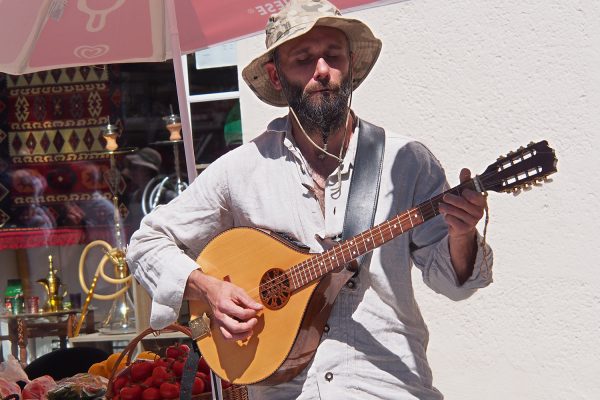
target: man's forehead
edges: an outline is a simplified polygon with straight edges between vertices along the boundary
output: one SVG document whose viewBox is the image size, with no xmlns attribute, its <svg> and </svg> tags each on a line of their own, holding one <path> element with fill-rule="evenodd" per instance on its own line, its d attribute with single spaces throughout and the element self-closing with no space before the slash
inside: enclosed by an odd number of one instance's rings
<svg viewBox="0 0 600 400">
<path fill-rule="evenodd" d="M 288 53 L 295 51 L 301 51 L 302 49 L 307 48 L 314 44 L 325 45 L 328 47 L 347 48 L 348 44 L 348 40 L 344 32 L 336 28 L 321 26 L 316 26 L 307 33 L 281 45 L 281 50 Z"/>
</svg>

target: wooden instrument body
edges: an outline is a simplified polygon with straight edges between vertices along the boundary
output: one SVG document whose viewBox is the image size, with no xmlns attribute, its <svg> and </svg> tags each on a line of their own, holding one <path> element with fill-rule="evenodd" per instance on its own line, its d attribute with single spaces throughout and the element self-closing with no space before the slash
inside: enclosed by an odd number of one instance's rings
<svg viewBox="0 0 600 400">
<path fill-rule="evenodd" d="M 338 292 L 352 275 L 351 271 L 342 268 L 294 292 L 282 308 L 272 309 L 265 306 L 258 316 L 259 322 L 255 328 L 253 336 L 247 341 L 231 341 L 224 338 L 215 322 L 211 321 L 211 334 L 197 340 L 198 347 L 209 366 L 221 378 L 236 384 L 250 384 L 259 382 L 273 384 L 287 381 L 302 371 L 312 358 L 318 346 L 325 325 Z M 241 227 L 228 230 L 217 236 L 207 245 L 196 261 L 204 273 L 222 280 L 227 280 L 242 288 L 259 302 L 258 287 L 264 273 L 273 268 L 287 269 L 313 256 L 302 251 L 292 244 L 277 236 L 268 234 L 258 229 Z M 198 318 L 205 313 L 212 319 L 212 310 L 208 304 L 200 301 L 189 301 L 191 319 Z"/>
</svg>

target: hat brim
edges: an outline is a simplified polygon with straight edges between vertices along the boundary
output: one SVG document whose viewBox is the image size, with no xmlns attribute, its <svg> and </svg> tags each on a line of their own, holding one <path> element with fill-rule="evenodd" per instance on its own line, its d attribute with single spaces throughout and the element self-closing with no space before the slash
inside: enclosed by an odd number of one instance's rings
<svg viewBox="0 0 600 400">
<path fill-rule="evenodd" d="M 272 60 L 272 53 L 275 48 L 288 41 L 301 36 L 318 26 L 325 26 L 338 29 L 345 33 L 349 40 L 353 57 L 352 84 L 354 90 L 359 86 L 369 73 L 377 60 L 381 51 L 382 44 L 380 40 L 374 36 L 369 27 L 361 21 L 343 17 L 322 17 L 311 23 L 297 25 L 291 29 L 292 33 L 286 35 L 285 39 L 277 42 L 247 65 L 242 72 L 242 77 L 258 98 L 270 105 L 282 107 L 289 105 L 282 92 L 275 89 L 271 83 L 264 65 Z"/>
</svg>

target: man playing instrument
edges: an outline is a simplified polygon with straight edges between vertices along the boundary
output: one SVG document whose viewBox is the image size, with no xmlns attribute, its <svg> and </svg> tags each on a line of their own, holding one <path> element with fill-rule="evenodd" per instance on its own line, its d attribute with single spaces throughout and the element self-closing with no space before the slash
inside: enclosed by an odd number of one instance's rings
<svg viewBox="0 0 600 400">
<path fill-rule="evenodd" d="M 361 132 L 358 115 L 350 108 L 353 90 L 365 79 L 380 54 L 381 42 L 363 22 L 343 17 L 327 0 L 291 0 L 284 9 L 270 18 L 266 30 L 267 50 L 243 69 L 244 80 L 261 100 L 273 106 L 288 107 L 288 114 L 271 122 L 264 133 L 214 162 L 179 197 L 145 217 L 139 230 L 133 235 L 127 254 L 132 273 L 153 296 L 151 325 L 158 329 L 176 320 L 183 299 L 209 302 L 221 335 L 232 341 L 252 337 L 263 306 L 233 283 L 203 274 L 194 260 L 212 237 L 235 226 L 249 226 L 282 233 L 319 254 L 340 238 L 357 147 L 357 139 Z M 435 291 L 455 300 L 463 300 L 492 282 L 492 252 L 475 229 L 487 206 L 484 195 L 467 189 L 459 196 L 446 193 L 439 207 L 441 215 L 374 250 L 356 275 L 340 290 L 311 363 L 297 376 L 288 382 L 273 386 L 258 384 L 249 386 L 250 399 L 367 399 L 442 399 L 441 393 L 435 389 L 426 356 L 428 332 L 414 297 L 411 279 L 412 265 L 421 270 L 424 282 Z M 375 219 L 376 224 L 449 189 L 443 169 L 426 147 L 407 137 L 387 132 Z M 461 183 L 471 178 L 469 169 L 460 171 Z"/>
</svg>

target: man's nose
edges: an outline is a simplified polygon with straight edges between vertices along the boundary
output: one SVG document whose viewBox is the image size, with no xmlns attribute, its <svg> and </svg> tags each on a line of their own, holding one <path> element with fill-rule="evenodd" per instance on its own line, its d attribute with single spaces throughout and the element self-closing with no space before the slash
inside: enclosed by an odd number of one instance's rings
<svg viewBox="0 0 600 400">
<path fill-rule="evenodd" d="M 317 61 L 313 78 L 318 81 L 328 81 L 330 77 L 330 67 L 323 57 L 320 57 Z"/>
</svg>

